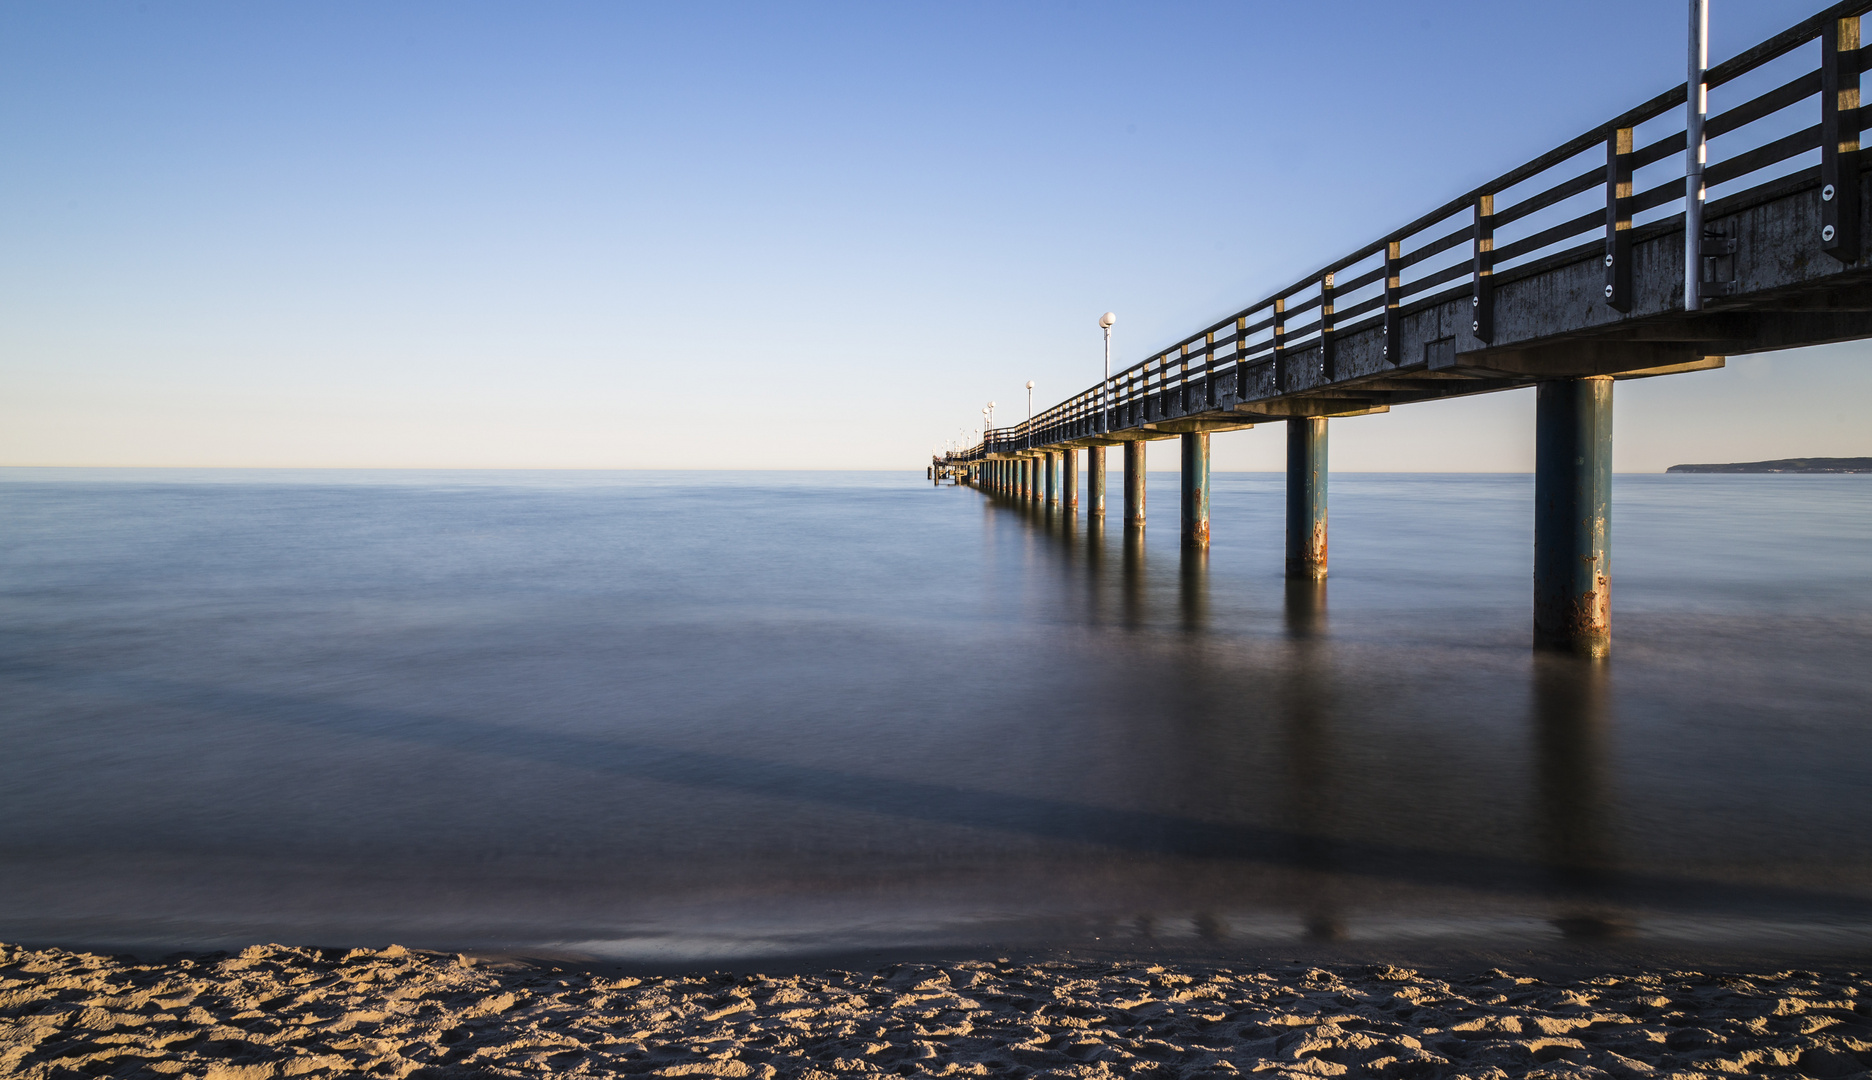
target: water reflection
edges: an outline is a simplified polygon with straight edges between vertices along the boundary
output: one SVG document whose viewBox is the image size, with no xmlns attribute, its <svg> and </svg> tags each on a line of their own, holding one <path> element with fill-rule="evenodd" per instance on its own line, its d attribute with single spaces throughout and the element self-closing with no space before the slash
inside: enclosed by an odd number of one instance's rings
<svg viewBox="0 0 1872 1080">
<path fill-rule="evenodd" d="M 1620 935 L 1629 929 L 1629 919 L 1610 913 L 1618 885 L 1618 860 L 1612 836 L 1613 809 L 1607 774 L 1609 664 L 1567 656 L 1537 655 L 1532 658 L 1531 724 L 1536 755 L 1536 848 L 1549 873 L 1551 890 L 1560 909 L 1553 922 L 1569 937 L 1597 938 Z"/>
<path fill-rule="evenodd" d="M 1307 939 L 1327 942 L 1345 936 L 1334 872 L 1339 867 L 1334 838 L 1341 832 L 1339 778 L 1334 767 L 1337 751 L 1331 727 L 1331 691 L 1326 643 L 1322 640 L 1325 623 L 1325 581 L 1287 581 L 1284 593 L 1283 623 L 1291 643 L 1285 654 L 1288 662 L 1281 701 L 1283 743 L 1286 761 L 1287 801 L 1291 816 L 1294 865 L 1303 869 L 1299 899 Z"/>
<path fill-rule="evenodd" d="M 1187 639 L 1150 645 L 1165 671 L 1138 690 L 1137 715 L 1158 717 L 1148 734 L 1179 764 L 1160 773 L 1138 801 L 1179 808 L 1146 829 L 1145 849 L 1213 861 L 1215 872 L 1241 876 L 1235 904 L 1273 904 L 1292 913 L 1301 937 L 1322 941 L 1354 937 L 1371 910 L 1375 883 L 1431 894 L 1535 898 L 1532 914 L 1568 937 L 1595 938 L 1628 933 L 1647 904 L 1688 910 L 1793 900 L 1770 889 L 1721 886 L 1663 873 L 1635 873 L 1619 863 L 1616 808 L 1608 785 L 1610 666 L 1515 651 L 1512 667 L 1527 674 L 1495 683 L 1474 699 L 1433 694 L 1411 701 L 1412 671 L 1366 672 L 1337 654 L 1331 631 L 1327 580 L 1283 581 L 1276 618 L 1260 616 L 1236 588 L 1227 623 L 1218 623 L 1211 551 L 1179 547 L 1171 575 L 1151 576 L 1144 528 L 1074 522 L 1056 513 L 1035 521 L 1047 556 L 1067 568 L 1089 631 L 1106 624 L 1115 594 L 1117 627 L 1179 631 Z M 1493 760 L 1452 744 L 1449 757 L 1412 761 L 1410 744 L 1392 741 L 1400 725 L 1433 739 L 1474 724 L 1477 708 L 1500 720 L 1500 729 L 1520 732 L 1512 760 Z M 1235 931 L 1225 893 L 1186 910 L 1181 924 L 1200 940 L 1221 940 Z M 1460 667 L 1438 666 L 1423 677 L 1462 680 Z M 1163 933 L 1161 912 L 1134 924 Z M 1468 828 L 1458 821 L 1465 812 L 1481 814 Z M 1132 824 L 1118 831 L 1143 840 Z M 1821 901 L 1809 892 L 1793 903 Z"/>
<path fill-rule="evenodd" d="M 1186 545 L 1180 550 L 1178 592 L 1181 626 L 1185 632 L 1197 632 L 1204 628 L 1207 615 L 1208 566 L 1209 552 L 1207 547 L 1192 547 Z"/>
<path fill-rule="evenodd" d="M 1864 807 L 1863 633 L 1837 622 L 1822 636 L 1738 620 L 1716 634 L 1688 619 L 1606 668 L 1526 652 L 1522 579 L 1509 597 L 1343 574 L 1331 587 L 1280 580 L 1275 513 L 1239 518 L 1205 561 L 1185 561 L 1172 523 L 1151 563 L 1144 534 L 1005 497 L 983 502 L 985 529 L 959 528 L 950 494 L 771 493 L 764 477 L 733 496 L 647 493 L 255 492 L 209 499 L 154 492 L 147 520 L 125 514 L 125 496 L 65 498 L 52 528 L 14 520 L 41 553 L 5 594 L 13 658 L 0 671 L 11 754 L 1 756 L 0 932 L 50 940 L 57 911 L 95 911 L 115 932 L 133 919 L 306 941 L 425 939 L 557 940 L 707 932 L 849 946 L 858 931 L 889 947 L 924 931 L 947 940 L 1050 947 L 1108 933 L 1178 944 L 1343 938 L 1514 922 L 1520 934 L 1645 935 L 1711 917 L 1872 923 L 1872 811 Z M 1416 503 L 1362 530 L 1368 537 L 1422 517 Z M 123 520 L 122 543 L 96 542 L 90 521 Z M 1004 933 L 983 923 L 1002 914 L 1030 921 Z M 439 575 L 436 536 L 456 538 Z M 201 534 L 231 539 L 199 559 Z"/>
<path fill-rule="evenodd" d="M 1146 620 L 1146 595 L 1147 587 L 1145 530 L 1142 526 L 1126 525 L 1123 529 L 1122 572 L 1120 582 L 1122 590 L 1122 608 L 1125 627 L 1135 629 L 1142 627 Z"/>
</svg>

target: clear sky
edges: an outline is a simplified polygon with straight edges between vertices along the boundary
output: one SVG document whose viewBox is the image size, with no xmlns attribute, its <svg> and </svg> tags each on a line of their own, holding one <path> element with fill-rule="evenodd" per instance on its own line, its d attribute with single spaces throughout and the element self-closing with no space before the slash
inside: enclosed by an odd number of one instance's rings
<svg viewBox="0 0 1872 1080">
<path fill-rule="evenodd" d="M 995 398 L 1000 422 L 1021 415 L 1029 377 L 1041 407 L 1097 381 L 1100 311 L 1117 310 L 1119 361 L 1126 364 L 1682 79 L 1683 0 L 1387 3 L 797 3 L 793 4 L 69 2 L 0 4 L 0 464 L 279 466 L 915 468 Z M 1618 468 L 1652 471 L 1677 462 L 1872 452 L 1863 415 L 1844 406 L 1872 392 L 1872 344 L 1732 361 L 1727 370 L 1619 385 Z M 1336 469 L 1526 470 L 1532 465 L 1531 391 L 1334 421 Z M 1712 54 L 1721 59 L 1818 9 L 1821 0 L 1713 0 Z M 1278 468 L 1278 430 L 1217 436 L 1215 468 Z"/>
</svg>

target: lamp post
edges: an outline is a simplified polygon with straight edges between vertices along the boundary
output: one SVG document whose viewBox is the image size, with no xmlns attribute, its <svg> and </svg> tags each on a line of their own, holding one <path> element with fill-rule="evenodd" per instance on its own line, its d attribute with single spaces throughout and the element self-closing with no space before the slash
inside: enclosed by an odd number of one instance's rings
<svg viewBox="0 0 1872 1080">
<path fill-rule="evenodd" d="M 1707 0 L 1689 0 L 1690 47 L 1688 60 L 1686 133 L 1685 274 L 1685 311 L 1701 310 L 1701 287 L 1704 198 L 1704 171 L 1706 154 L 1705 123 L 1707 112 L 1708 16 Z"/>
<path fill-rule="evenodd" d="M 1032 424 L 1033 414 L 1032 395 L 1035 383 L 1030 379 L 1026 384 L 1028 411 L 1028 419 L 1026 433 L 1026 441 L 1028 450 L 1032 448 Z"/>
<path fill-rule="evenodd" d="M 993 412 L 996 407 L 996 402 L 990 401 L 986 405 L 984 410 L 987 418 L 987 426 L 984 432 L 984 452 L 988 450 L 986 439 L 988 433 L 992 431 L 992 422 Z"/>
<path fill-rule="evenodd" d="M 1104 377 L 1101 387 L 1101 433 L 1109 433 L 1109 403 L 1111 348 L 1111 335 L 1115 320 L 1115 314 L 1108 311 L 1100 317 L 1099 324 L 1103 331 L 1104 341 Z"/>
</svg>

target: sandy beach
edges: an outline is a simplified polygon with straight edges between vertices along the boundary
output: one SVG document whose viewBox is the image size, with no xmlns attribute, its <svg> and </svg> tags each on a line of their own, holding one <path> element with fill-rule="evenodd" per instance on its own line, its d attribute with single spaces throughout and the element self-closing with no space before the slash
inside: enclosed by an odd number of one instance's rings
<svg viewBox="0 0 1872 1080">
<path fill-rule="evenodd" d="M 1872 1062 L 1872 986 L 1863 975 L 1785 971 L 1749 975 L 1676 972 L 1543 981 L 1497 969 L 1441 978 L 1391 966 L 1225 969 L 1171 964 L 979 961 L 898 965 L 873 972 L 619 977 L 408 950 L 321 950 L 275 946 L 149 962 L 77 952 L 0 946 L 0 1075 L 26 1077 L 163 1075 L 247 1080 L 328 1075 L 453 1077 L 591 1075 L 730 1077 L 826 1077 L 881 1073 L 907 1076 L 1364 1075 L 1440 1077 L 1772 1075 L 1864 1076 Z"/>
</svg>

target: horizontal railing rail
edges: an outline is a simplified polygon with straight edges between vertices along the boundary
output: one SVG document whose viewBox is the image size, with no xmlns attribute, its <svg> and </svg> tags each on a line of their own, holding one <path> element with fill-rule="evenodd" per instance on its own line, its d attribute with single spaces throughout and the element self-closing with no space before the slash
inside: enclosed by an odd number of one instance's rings
<svg viewBox="0 0 1872 1080">
<path fill-rule="evenodd" d="M 1333 342 L 1381 326 L 1394 344 L 1398 321 L 1407 311 L 1469 295 L 1476 309 L 1476 336 L 1486 344 L 1493 338 L 1493 288 L 1497 282 L 1627 246 L 1640 226 L 1681 227 L 1686 186 L 1683 158 L 1689 140 L 1681 119 L 1688 92 L 1681 84 L 1456 198 L 1228 316 L 1119 371 L 1018 425 L 990 429 L 975 447 L 948 455 L 962 460 L 1017 452 L 1149 421 L 1166 394 L 1181 395 L 1180 412 L 1215 400 L 1232 378 L 1238 397 L 1246 393 L 1251 377 L 1274 367 L 1276 385 L 1285 390 L 1285 361 L 1303 350 L 1311 350 L 1325 382 L 1333 381 Z M 1872 10 L 1872 0 L 1839 2 L 1708 70 L 1713 106 L 1703 126 L 1710 159 L 1704 171 L 1705 190 L 1730 189 L 1709 204 L 1711 214 L 1789 179 L 1819 186 L 1826 110 L 1820 60 L 1797 72 L 1776 72 L 1777 62 L 1820 40 L 1828 28 Z M 1760 71 L 1771 85 L 1718 111 L 1715 92 Z M 1841 131 L 1857 133 L 1872 126 L 1872 103 L 1858 108 L 1834 106 Z M 1842 56 L 1841 67 L 1855 73 L 1872 66 L 1872 43 Z M 1608 302 L 1619 305 L 1618 280 L 1608 272 Z M 1657 129 L 1677 109 L 1678 127 Z M 1819 106 L 1803 117 L 1791 114 L 1816 100 Z M 1395 367 L 1403 359 L 1393 349 L 1386 358 Z M 1657 175 L 1674 158 L 1674 172 Z"/>
</svg>

